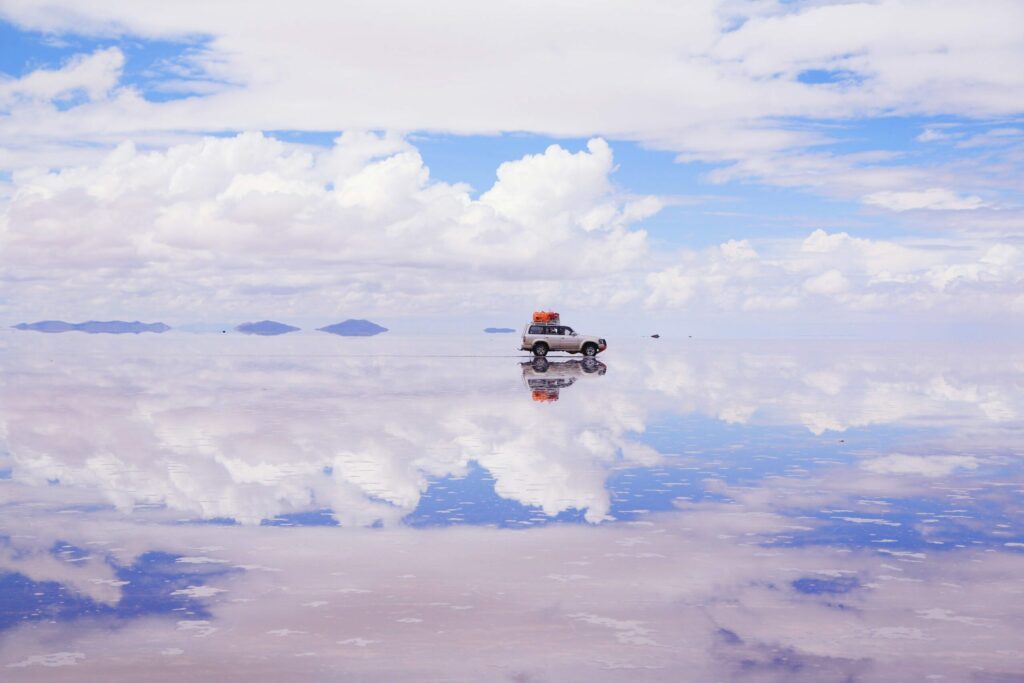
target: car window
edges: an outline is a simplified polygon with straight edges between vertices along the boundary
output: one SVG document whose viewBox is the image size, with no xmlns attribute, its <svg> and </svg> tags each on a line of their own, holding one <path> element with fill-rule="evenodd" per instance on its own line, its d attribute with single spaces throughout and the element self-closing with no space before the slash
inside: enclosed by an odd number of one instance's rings
<svg viewBox="0 0 1024 683">
<path fill-rule="evenodd" d="M 571 335 L 575 333 L 574 332 L 572 328 L 567 326 L 563 328 L 564 332 L 563 333 L 567 335 Z"/>
<path fill-rule="evenodd" d="M 560 327 L 553 327 L 551 333 L 556 335 L 560 335 L 564 334 L 564 328 Z"/>
<path fill-rule="evenodd" d="M 544 334 L 544 328 L 538 325 L 530 326 L 528 333 L 531 334 Z"/>
</svg>

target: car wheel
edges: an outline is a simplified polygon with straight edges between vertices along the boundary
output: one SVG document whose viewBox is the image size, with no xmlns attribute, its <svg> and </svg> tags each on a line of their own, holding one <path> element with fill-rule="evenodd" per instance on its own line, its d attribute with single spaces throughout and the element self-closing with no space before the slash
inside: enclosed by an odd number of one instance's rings
<svg viewBox="0 0 1024 683">
<path fill-rule="evenodd" d="M 582 351 L 585 356 L 590 357 L 596 356 L 598 352 L 598 346 L 592 343 L 588 343 L 583 346 Z"/>
<path fill-rule="evenodd" d="M 532 348 L 533 354 L 538 357 L 543 357 L 547 355 L 549 349 L 547 344 L 542 342 L 536 342 Z"/>
</svg>

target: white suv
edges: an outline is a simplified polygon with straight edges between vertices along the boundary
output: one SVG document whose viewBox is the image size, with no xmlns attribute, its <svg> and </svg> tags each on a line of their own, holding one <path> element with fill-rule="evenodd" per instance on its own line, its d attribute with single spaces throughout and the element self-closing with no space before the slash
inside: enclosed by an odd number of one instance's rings
<svg viewBox="0 0 1024 683">
<path fill-rule="evenodd" d="M 607 343 L 605 339 L 596 337 L 581 335 L 572 330 L 572 328 L 559 323 L 533 322 L 524 327 L 521 349 L 531 351 L 535 356 L 542 357 L 547 355 L 549 351 L 562 351 L 572 353 L 580 353 L 586 356 L 593 357 L 607 348 Z"/>
</svg>

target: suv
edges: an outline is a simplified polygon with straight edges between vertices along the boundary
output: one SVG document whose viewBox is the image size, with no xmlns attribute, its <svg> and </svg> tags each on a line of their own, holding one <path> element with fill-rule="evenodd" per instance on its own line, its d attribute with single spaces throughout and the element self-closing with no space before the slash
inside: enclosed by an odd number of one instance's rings
<svg viewBox="0 0 1024 683">
<path fill-rule="evenodd" d="M 533 322 L 524 327 L 521 349 L 531 351 L 535 356 L 542 357 L 547 355 L 549 351 L 563 351 L 571 353 L 580 353 L 586 356 L 593 357 L 607 348 L 606 339 L 577 334 L 572 328 L 558 323 L 540 322 Z"/>
</svg>

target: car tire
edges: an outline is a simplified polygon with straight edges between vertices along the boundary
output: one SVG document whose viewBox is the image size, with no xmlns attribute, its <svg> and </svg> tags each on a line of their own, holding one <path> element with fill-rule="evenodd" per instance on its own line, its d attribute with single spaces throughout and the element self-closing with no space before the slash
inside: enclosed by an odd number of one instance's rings
<svg viewBox="0 0 1024 683">
<path fill-rule="evenodd" d="M 543 342 L 538 342 L 533 345 L 532 350 L 534 356 L 539 357 L 543 357 L 547 355 L 549 348 L 547 344 Z"/>
<path fill-rule="evenodd" d="M 585 355 L 583 356 L 592 357 L 596 356 L 598 352 L 598 348 L 596 344 L 590 343 L 586 343 L 582 348 L 582 353 Z"/>
</svg>

